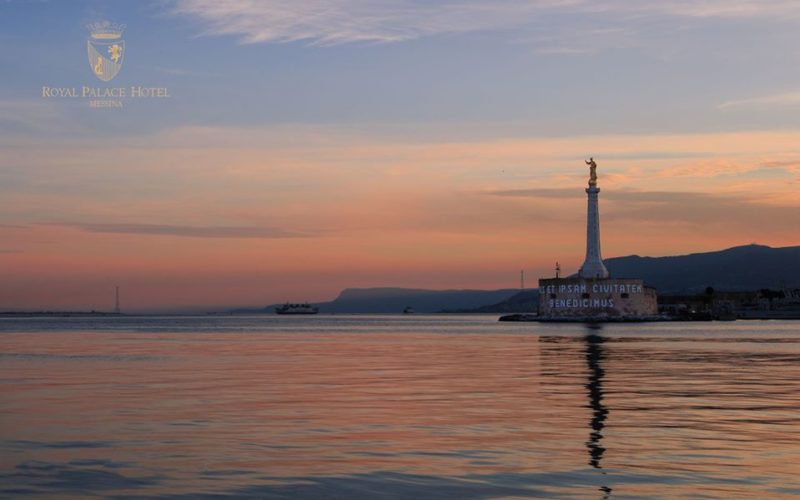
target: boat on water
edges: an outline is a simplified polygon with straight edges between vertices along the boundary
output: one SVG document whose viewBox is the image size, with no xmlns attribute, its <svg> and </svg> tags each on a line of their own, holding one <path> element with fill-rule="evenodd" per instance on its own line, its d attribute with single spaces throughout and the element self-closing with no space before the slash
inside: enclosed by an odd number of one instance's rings
<svg viewBox="0 0 800 500">
<path fill-rule="evenodd" d="M 309 304 L 310 303 L 296 304 L 286 303 L 285 305 L 279 306 L 275 308 L 275 313 L 289 315 L 293 314 L 297 315 L 302 314 L 316 314 L 319 312 L 318 308 Z"/>
<path fill-rule="evenodd" d="M 409 306 L 408 306 L 404 308 L 403 313 L 404 314 L 412 314 L 415 312 L 413 308 Z"/>
</svg>

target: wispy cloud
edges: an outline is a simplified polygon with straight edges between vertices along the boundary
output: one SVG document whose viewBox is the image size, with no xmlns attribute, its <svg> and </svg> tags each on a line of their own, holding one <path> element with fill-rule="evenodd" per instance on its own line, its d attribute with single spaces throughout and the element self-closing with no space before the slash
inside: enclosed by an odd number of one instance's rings
<svg viewBox="0 0 800 500">
<path fill-rule="evenodd" d="M 800 159 L 792 159 L 788 160 L 765 161 L 762 165 L 767 168 L 780 168 L 787 169 L 791 171 L 796 171 L 800 170 Z"/>
<path fill-rule="evenodd" d="M 750 207 L 763 203 L 767 197 L 763 194 L 751 195 L 739 193 L 725 193 L 678 191 L 653 191 L 629 189 L 604 190 L 601 198 L 616 202 L 621 206 L 640 204 L 644 207 L 652 207 L 657 205 L 690 206 L 697 208 L 702 206 L 737 205 L 749 204 Z M 545 200 L 554 199 L 582 199 L 586 196 L 582 189 L 568 188 L 525 188 L 521 189 L 503 189 L 487 190 L 480 193 L 486 196 L 539 199 Z M 796 202 L 782 207 L 796 207 Z M 796 217 L 792 212 L 791 217 Z"/>
<path fill-rule="evenodd" d="M 306 236 L 305 234 L 274 228 L 238 226 L 194 226 L 124 223 L 87 223 L 83 224 L 55 223 L 53 224 L 77 228 L 84 231 L 96 233 L 116 233 L 187 237 L 208 238 L 293 238 Z"/>
<path fill-rule="evenodd" d="M 746 162 L 723 158 L 712 158 L 696 162 L 692 162 L 681 165 L 673 165 L 661 169 L 655 174 L 659 177 L 666 178 L 686 178 L 690 177 L 697 178 L 707 178 L 714 177 L 738 175 L 759 170 L 762 166 L 757 162 L 750 161 Z"/>
<path fill-rule="evenodd" d="M 696 192 L 652 191 L 644 191 L 621 189 L 605 192 L 601 195 L 606 199 L 624 202 L 670 203 L 694 201 L 716 201 L 725 200 L 743 202 L 748 200 L 744 197 Z M 584 198 L 585 194 L 580 189 L 568 188 L 532 188 L 530 189 L 513 189 L 488 191 L 484 193 L 489 196 L 567 199 L 574 198 Z"/>
<path fill-rule="evenodd" d="M 179 0 L 174 4 L 173 13 L 195 17 L 208 25 L 207 34 L 238 36 L 243 43 L 307 41 L 314 44 L 329 45 L 351 42 L 396 42 L 438 34 L 471 31 L 503 27 L 521 22 L 513 19 L 519 12 L 536 10 L 540 4 L 544 6 L 563 3 L 555 1 L 524 4 L 508 0 L 490 4 L 470 1 L 420 2 L 409 1 L 319 0 L 296 1 L 290 0 L 239 1 L 195 0 Z"/>
<path fill-rule="evenodd" d="M 735 228 L 751 232 L 753 227 L 768 228 L 772 230 L 782 230 L 799 227 L 796 218 L 796 206 L 766 203 L 757 196 L 700 192 L 670 191 L 642 191 L 623 189 L 617 189 L 602 193 L 602 198 L 611 202 L 610 207 L 603 212 L 607 220 L 623 220 L 635 224 L 656 224 L 679 225 L 708 228 L 724 227 L 728 229 Z M 488 191 L 484 194 L 491 196 L 512 197 L 547 200 L 558 199 L 579 199 L 585 196 L 579 189 L 541 188 Z"/>
<path fill-rule="evenodd" d="M 800 5 L 794 0 L 656 0 L 648 2 L 641 2 L 648 8 L 668 14 L 690 17 L 730 17 L 734 18 L 777 17 L 794 17 L 800 15 Z M 615 4 L 620 7 L 630 3 L 624 0 L 616 0 Z"/>
<path fill-rule="evenodd" d="M 214 77 L 219 75 L 214 73 L 204 72 L 173 66 L 154 66 L 142 65 L 141 68 L 144 69 L 154 70 L 166 75 L 184 77 L 182 76 L 191 77 Z"/>
<path fill-rule="evenodd" d="M 29 99 L 10 100 L 0 99 L 0 133 L 16 135 L 22 133 L 39 134 L 57 131 L 61 134 L 65 131 L 73 131 L 81 127 L 69 121 L 63 110 L 52 101 Z"/>
<path fill-rule="evenodd" d="M 605 154 L 604 158 L 611 160 L 664 160 L 681 159 L 700 158 L 715 157 L 716 153 L 704 151 L 662 151 L 655 150 L 649 151 L 610 152 Z"/>
<path fill-rule="evenodd" d="M 583 194 L 580 190 L 571 188 L 531 188 L 529 189 L 502 189 L 486 191 L 481 194 L 489 196 L 512 197 L 518 197 L 543 198 L 547 199 L 582 198 Z"/>
<path fill-rule="evenodd" d="M 760 108 L 778 106 L 796 106 L 800 105 L 800 91 L 789 92 L 767 95 L 735 100 L 725 101 L 718 106 L 719 109 L 740 108 Z"/>
<path fill-rule="evenodd" d="M 436 2 L 407 0 L 176 0 L 171 9 L 172 13 L 197 18 L 207 26 L 206 34 L 235 36 L 245 43 L 305 41 L 314 44 L 329 45 L 353 42 L 395 42 L 442 34 L 513 28 L 526 26 L 543 14 L 606 15 L 629 19 L 656 16 L 703 18 L 735 18 L 762 17 L 785 18 L 800 17 L 800 3 L 793 0 L 642 0 L 635 2 L 624 0 L 498 0 L 491 2 L 480 0 L 444 0 Z"/>
</svg>

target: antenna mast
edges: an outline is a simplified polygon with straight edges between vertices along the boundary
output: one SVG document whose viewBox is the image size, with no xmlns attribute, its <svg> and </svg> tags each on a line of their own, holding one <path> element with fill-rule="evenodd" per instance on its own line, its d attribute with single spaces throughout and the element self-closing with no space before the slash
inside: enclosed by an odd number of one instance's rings
<svg viewBox="0 0 800 500">
<path fill-rule="evenodd" d="M 114 311 L 117 315 L 121 313 L 120 307 L 119 290 L 119 286 L 115 286 L 115 307 Z"/>
</svg>

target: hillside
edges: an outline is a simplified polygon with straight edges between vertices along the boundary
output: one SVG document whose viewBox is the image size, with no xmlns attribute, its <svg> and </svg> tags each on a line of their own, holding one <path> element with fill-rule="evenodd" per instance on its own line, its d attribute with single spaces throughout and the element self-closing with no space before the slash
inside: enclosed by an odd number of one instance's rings
<svg viewBox="0 0 800 500">
<path fill-rule="evenodd" d="M 452 311 L 448 310 L 444 312 L 469 313 L 505 313 L 528 312 L 536 311 L 538 307 L 539 293 L 537 289 L 519 290 L 512 296 L 500 302 L 475 308 L 454 310 Z"/>
<path fill-rule="evenodd" d="M 651 257 L 629 256 L 608 259 L 604 261 L 612 277 L 642 278 L 646 284 L 657 288 L 659 294 L 703 292 L 708 286 L 720 291 L 752 291 L 767 288 L 800 287 L 800 247 L 773 248 L 761 245 L 747 245 L 719 251 L 657 258 Z M 499 313 L 536 311 L 538 295 L 535 290 L 525 290 L 503 301 L 461 312 L 488 312 Z"/>
<path fill-rule="evenodd" d="M 342 291 L 333 301 L 313 304 L 319 307 L 320 313 L 401 313 L 408 306 L 418 313 L 429 313 L 447 310 L 460 310 L 473 309 L 488 304 L 502 302 L 520 291 L 516 289 L 486 290 L 436 290 L 397 288 L 349 288 Z M 273 313 L 276 306 L 281 304 L 273 304 L 260 309 L 233 309 L 230 313 Z"/>
<path fill-rule="evenodd" d="M 740 290 L 757 290 L 763 288 L 780 288 L 784 286 L 800 286 L 800 247 L 771 248 L 767 246 L 752 244 L 719 251 L 667 257 L 641 257 L 636 255 L 607 259 L 605 263 L 612 277 L 629 277 L 642 278 L 646 284 L 656 287 L 659 293 L 688 292 L 702 291 L 708 286 L 721 290 L 735 291 Z"/>
<path fill-rule="evenodd" d="M 656 287 L 659 294 L 701 292 L 709 286 L 721 291 L 743 291 L 767 288 L 800 287 L 800 247 L 771 248 L 767 246 L 752 244 L 719 251 L 667 257 L 642 257 L 636 255 L 606 259 L 605 263 L 612 277 L 642 278 L 647 285 Z M 322 313 L 400 313 L 407 307 L 413 308 L 415 312 L 426 313 L 445 311 L 460 312 L 521 312 L 533 310 L 538 296 L 535 289 L 521 292 L 517 289 L 485 290 L 433 290 L 398 288 L 350 288 L 344 290 L 333 301 L 316 304 Z M 231 311 L 241 313 L 273 313 L 275 304 L 261 309 L 243 309 Z"/>
<path fill-rule="evenodd" d="M 394 288 L 369 288 L 365 289 L 344 289 L 336 299 L 330 302 L 319 304 L 320 312 L 337 313 L 355 312 L 366 313 L 395 313 L 402 312 L 405 307 L 411 307 L 416 312 L 436 312 L 444 310 L 475 308 L 490 303 L 501 302 L 514 294 L 519 290 L 433 290 Z"/>
</svg>

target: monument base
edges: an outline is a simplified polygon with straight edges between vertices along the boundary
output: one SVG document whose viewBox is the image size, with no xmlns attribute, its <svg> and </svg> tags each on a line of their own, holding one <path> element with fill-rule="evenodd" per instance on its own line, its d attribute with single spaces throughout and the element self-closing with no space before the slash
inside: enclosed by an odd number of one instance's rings
<svg viewBox="0 0 800 500">
<path fill-rule="evenodd" d="M 579 321 L 583 322 L 600 321 L 650 321 L 659 319 L 656 292 L 654 288 L 644 286 L 643 281 L 638 279 L 569 277 L 565 278 L 539 279 L 539 298 L 538 321 Z"/>
</svg>

